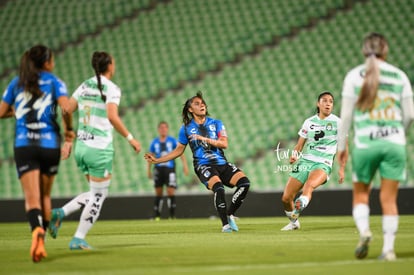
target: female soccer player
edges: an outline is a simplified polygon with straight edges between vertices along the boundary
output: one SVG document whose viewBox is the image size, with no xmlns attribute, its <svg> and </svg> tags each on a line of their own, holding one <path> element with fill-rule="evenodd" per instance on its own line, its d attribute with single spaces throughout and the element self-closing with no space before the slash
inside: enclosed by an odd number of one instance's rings
<svg viewBox="0 0 414 275">
<path fill-rule="evenodd" d="M 385 61 L 388 53 L 388 43 L 383 35 L 376 33 L 370 33 L 364 38 L 362 52 L 365 57 L 365 63 L 354 68 L 346 75 L 343 86 L 341 116 L 343 124 L 339 131 L 338 152 L 338 159 L 339 163 L 345 163 L 348 155 L 346 149 L 346 136 L 353 120 L 354 124 L 354 147 L 352 151 L 353 186 L 353 217 L 360 235 L 360 239 L 355 250 L 356 258 L 361 259 L 367 256 L 369 243 L 372 237 L 369 224 L 369 196 L 373 177 L 378 169 L 381 177 L 380 194 L 380 200 L 382 211 L 383 246 L 380 259 L 387 260 L 395 260 L 394 242 L 398 226 L 398 216 L 397 197 L 399 181 L 405 181 L 406 157 L 406 141 L 405 134 L 414 117 L 413 96 L 411 85 L 407 75 L 398 68 Z"/>
<path fill-rule="evenodd" d="M 300 224 L 298 218 L 303 209 L 307 207 L 312 197 L 313 191 L 322 184 L 326 183 L 329 178 L 337 148 L 337 131 L 340 120 L 336 115 L 332 114 L 334 103 L 334 96 L 329 92 L 323 92 L 318 96 L 317 107 L 317 114 L 305 120 L 304 124 L 298 133 L 299 138 L 297 143 L 290 158 L 290 163 L 292 164 L 299 160 L 294 166 L 284 190 L 282 197 L 282 201 L 286 215 L 291 222 L 281 229 L 283 231 L 295 230 L 300 228 Z M 344 164 L 339 169 L 339 182 L 342 183 L 344 176 Z M 300 197 L 293 201 L 296 195 L 302 188 L 302 193 Z"/>
<path fill-rule="evenodd" d="M 119 134 L 125 137 L 136 153 L 140 152 L 140 144 L 127 129 L 118 114 L 118 107 L 121 97 L 121 91 L 111 80 L 115 72 L 115 59 L 106 52 L 94 52 L 91 61 L 95 76 L 86 80 L 79 86 L 70 99 L 71 110 L 79 110 L 79 118 L 75 151 L 75 158 L 78 166 L 85 175 L 90 187 L 90 191 L 79 195 L 61 208 L 53 209 L 50 230 L 52 237 L 56 238 L 58 230 L 64 217 L 83 208 L 78 227 L 69 245 L 71 250 L 91 249 L 91 247 L 85 240 L 86 235 L 98 218 L 104 201 L 108 194 L 108 190 L 111 180 L 112 168 L 114 153 L 112 132 L 114 127 Z M 72 143 L 65 142 L 63 149 L 63 157 L 68 158 L 71 151 Z"/>
<path fill-rule="evenodd" d="M 154 216 L 155 220 L 159 220 L 161 215 L 163 191 L 163 186 L 167 185 L 167 195 L 168 197 L 167 202 L 169 210 L 169 216 L 171 219 L 175 218 L 175 210 L 176 206 L 175 195 L 175 191 L 177 187 L 175 165 L 174 159 L 167 162 L 154 165 L 154 174 L 151 173 L 151 163 L 148 162 L 147 171 L 148 178 L 152 178 L 153 175 L 155 192 L 154 209 Z M 168 134 L 169 127 L 167 122 L 161 121 L 158 125 L 158 130 L 159 136 L 153 139 L 150 146 L 150 152 L 154 154 L 158 158 L 169 153 L 175 149 L 177 145 L 177 140 Z M 184 153 L 182 154 L 181 159 L 183 166 L 183 171 L 185 175 L 188 175 L 188 167 Z"/>
<path fill-rule="evenodd" d="M 215 206 L 222 223 L 222 232 L 229 233 L 233 231 L 239 231 L 234 216 L 235 212 L 241 205 L 248 192 L 250 184 L 249 180 L 243 172 L 233 164 L 228 162 L 224 155 L 223 149 L 226 149 L 228 144 L 227 135 L 223 123 L 219 120 L 209 117 L 206 103 L 200 91 L 197 94 L 186 101 L 182 112 L 183 122 L 184 124 L 179 131 L 178 144 L 175 150 L 168 154 L 159 158 L 149 153 L 144 156 L 147 161 L 154 164 L 168 161 L 177 158 L 183 154 L 188 143 L 193 153 L 193 162 L 195 172 L 203 184 L 210 190 L 214 191 L 214 198 Z M 224 185 L 237 188 L 234 193 L 228 210 L 225 198 Z"/>
<path fill-rule="evenodd" d="M 44 236 L 50 220 L 51 204 L 51 191 L 60 160 L 60 153 L 61 139 L 59 126 L 56 120 L 57 116 L 56 109 L 58 104 L 62 108 L 65 128 L 65 138 L 70 142 L 75 136 L 72 129 L 72 121 L 69 109 L 69 101 L 66 87 L 64 83 L 52 73 L 55 65 L 52 51 L 44 45 L 36 45 L 23 54 L 20 65 L 19 76 L 13 79 L 7 87 L 0 104 L 0 117 L 3 118 L 15 115 L 16 125 L 14 149 L 14 157 L 18 174 L 25 198 L 25 208 L 32 232 L 32 242 L 30 253 L 33 261 L 38 262 L 47 255 L 44 245 Z M 13 113 L 12 104 L 15 110 Z"/>
</svg>

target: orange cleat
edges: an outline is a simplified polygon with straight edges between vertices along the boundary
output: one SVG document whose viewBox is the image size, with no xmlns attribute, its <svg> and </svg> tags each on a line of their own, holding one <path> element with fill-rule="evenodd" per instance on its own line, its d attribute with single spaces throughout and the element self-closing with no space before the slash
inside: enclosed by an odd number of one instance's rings
<svg viewBox="0 0 414 275">
<path fill-rule="evenodd" d="M 47 256 L 47 255 L 44 245 L 45 232 L 43 228 L 39 227 L 37 227 L 33 230 L 32 235 L 32 243 L 31 247 L 30 252 L 33 262 L 40 262 L 42 258 L 48 257 Z"/>
</svg>

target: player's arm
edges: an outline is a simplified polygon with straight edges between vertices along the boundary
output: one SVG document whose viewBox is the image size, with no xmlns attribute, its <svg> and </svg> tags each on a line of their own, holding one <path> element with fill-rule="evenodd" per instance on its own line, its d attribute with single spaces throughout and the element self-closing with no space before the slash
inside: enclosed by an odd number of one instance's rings
<svg viewBox="0 0 414 275">
<path fill-rule="evenodd" d="M 119 116 L 118 111 L 118 105 L 110 102 L 111 103 L 106 104 L 107 108 L 107 112 L 108 118 L 110 122 L 113 126 L 117 132 L 127 139 L 131 146 L 134 148 L 135 152 L 139 153 L 141 149 L 141 146 L 139 142 L 132 135 L 128 130 L 124 124 Z"/>
<path fill-rule="evenodd" d="M 178 143 L 177 147 L 172 151 L 170 153 L 159 158 L 156 158 L 153 154 L 149 153 L 145 153 L 144 157 L 149 163 L 156 164 L 166 162 L 175 159 L 183 154 L 185 150 L 186 147 L 187 146 L 180 143 Z"/>
<path fill-rule="evenodd" d="M 186 174 L 186 177 L 189 173 L 188 165 L 186 159 L 185 154 L 182 154 L 180 157 L 181 160 L 183 165 L 183 172 L 185 176 Z"/>
<path fill-rule="evenodd" d="M 13 117 L 14 115 L 14 110 L 12 106 L 3 101 L 1 101 L 0 104 L 0 118 L 6 118 Z"/>
<path fill-rule="evenodd" d="M 297 143 L 294 148 L 292 154 L 290 158 L 290 162 L 291 164 L 295 162 L 298 158 L 303 149 L 304 145 L 307 139 L 301 136 L 300 136 Z"/>
</svg>

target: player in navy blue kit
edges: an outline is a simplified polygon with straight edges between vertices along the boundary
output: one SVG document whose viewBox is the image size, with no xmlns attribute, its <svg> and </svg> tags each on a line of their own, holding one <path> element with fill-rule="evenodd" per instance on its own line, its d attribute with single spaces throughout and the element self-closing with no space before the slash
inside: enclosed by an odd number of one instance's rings
<svg viewBox="0 0 414 275">
<path fill-rule="evenodd" d="M 182 155 L 187 145 L 190 145 L 193 155 L 193 163 L 195 172 L 203 184 L 214 193 L 214 201 L 216 209 L 222 222 L 222 232 L 229 233 L 233 231 L 238 231 L 238 227 L 235 221 L 234 215 L 236 211 L 241 205 L 248 192 L 250 185 L 249 179 L 242 171 L 233 164 L 228 162 L 225 157 L 223 149 L 227 148 L 228 143 L 226 131 L 223 123 L 219 120 L 209 117 L 206 103 L 203 98 L 200 91 L 197 94 L 186 101 L 182 112 L 183 122 L 184 124 L 179 131 L 178 144 L 175 150 L 167 155 L 157 158 L 148 152 L 144 157 L 147 161 L 154 164 L 163 162 L 174 159 Z M 231 188 L 236 187 L 230 204 L 228 208 L 226 203 L 224 185 Z"/>
<path fill-rule="evenodd" d="M 58 171 L 60 156 L 61 139 L 59 125 L 57 121 L 57 106 L 61 106 L 65 129 L 65 139 L 70 142 L 75 136 L 72 127 L 72 118 L 69 112 L 69 101 L 66 86 L 61 80 L 51 73 L 54 67 L 54 58 L 50 49 L 42 45 L 37 45 L 25 52 L 22 57 L 18 76 L 11 81 L 3 95 L 0 105 L 0 118 L 15 116 L 16 120 L 14 147 L 14 157 L 18 174 L 25 198 L 25 208 L 32 232 L 32 244 L 30 252 L 33 261 L 38 262 L 47 255 L 44 245 L 44 236 L 50 220 L 51 206 L 51 191 L 54 179 Z"/>
<path fill-rule="evenodd" d="M 155 220 L 159 220 L 161 216 L 163 191 L 163 186 L 167 185 L 167 202 L 169 210 L 169 217 L 173 219 L 175 216 L 176 203 L 175 196 L 175 191 L 177 187 L 175 165 L 175 160 L 170 160 L 166 162 L 155 164 L 154 166 L 153 175 L 151 172 L 151 163 L 148 163 L 148 167 L 147 171 L 148 177 L 154 179 L 155 196 L 154 205 L 154 216 Z M 161 121 L 158 125 L 159 136 L 153 140 L 150 146 L 150 152 L 153 153 L 156 158 L 158 158 L 167 154 L 174 150 L 177 146 L 177 140 L 168 134 L 169 127 L 167 122 Z M 183 171 L 185 175 L 188 175 L 188 166 L 184 154 L 182 154 L 181 158 L 183 166 Z"/>
</svg>

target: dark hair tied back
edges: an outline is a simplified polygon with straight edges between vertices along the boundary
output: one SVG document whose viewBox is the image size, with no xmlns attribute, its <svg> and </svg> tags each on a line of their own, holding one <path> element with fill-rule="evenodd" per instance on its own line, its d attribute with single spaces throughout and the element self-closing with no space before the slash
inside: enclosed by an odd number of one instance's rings
<svg viewBox="0 0 414 275">
<path fill-rule="evenodd" d="M 36 97 L 40 97 L 43 93 L 40 89 L 39 85 L 39 81 L 40 73 L 43 69 L 46 62 L 50 61 L 52 57 L 52 53 L 50 49 L 43 45 L 36 45 L 25 52 L 22 56 L 19 71 L 19 79 L 18 86 L 21 87 L 31 94 Z"/>
<path fill-rule="evenodd" d="M 103 88 L 101 80 L 101 74 L 105 73 L 108 69 L 108 65 L 112 63 L 112 57 L 106 52 L 101 52 L 97 51 L 93 53 L 91 63 L 98 81 L 98 88 L 101 94 L 102 101 L 106 101 L 106 97 L 103 93 Z"/>
</svg>

